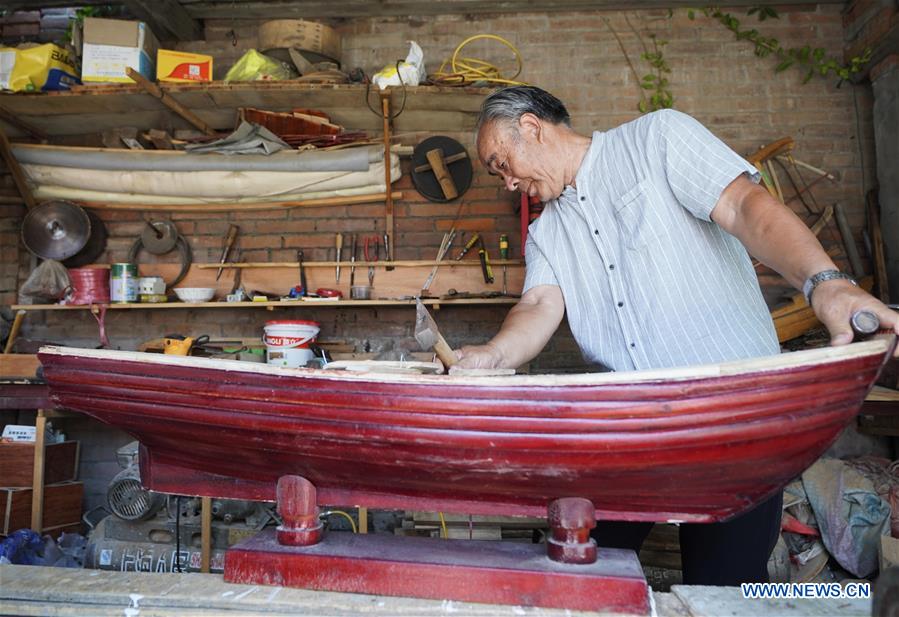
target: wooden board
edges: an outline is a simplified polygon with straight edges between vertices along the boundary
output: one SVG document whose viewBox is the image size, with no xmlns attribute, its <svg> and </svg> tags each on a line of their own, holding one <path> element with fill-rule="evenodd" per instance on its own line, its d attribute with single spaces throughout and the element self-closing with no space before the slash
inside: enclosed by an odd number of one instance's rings
<svg viewBox="0 0 899 617">
<path fill-rule="evenodd" d="M 36 377 L 37 369 L 41 366 L 36 354 L 0 354 L 0 378 L 19 378 L 32 379 Z"/>
<path fill-rule="evenodd" d="M 66 482 L 57 484 L 47 485 L 44 490 L 44 499 L 42 532 L 57 530 L 66 527 L 80 525 L 83 490 L 83 482 Z M 1 535 L 7 535 L 19 529 L 30 527 L 32 492 L 31 488 L 0 488 L 0 502 L 3 508 Z"/>
<path fill-rule="evenodd" d="M 160 88 L 217 130 L 232 130 L 236 125 L 238 107 L 252 107 L 275 111 L 289 111 L 298 107 L 326 111 L 331 121 L 351 130 L 381 132 L 382 117 L 369 110 L 366 104 L 366 87 L 361 85 L 314 85 L 291 82 L 246 82 L 236 83 L 213 82 L 206 84 L 163 84 Z M 128 125 L 143 130 L 162 127 L 191 128 L 188 124 L 159 101 L 133 84 L 107 86 L 84 86 L 68 92 L 9 95 L 0 98 L 0 107 L 52 136 L 85 134 Z M 431 86 L 407 87 L 405 110 L 394 121 L 394 132 L 473 130 L 482 99 L 493 90 L 484 88 L 446 88 Z M 377 88 L 368 92 L 373 107 L 379 107 Z M 20 137 L 26 134 L 11 127 L 8 135 Z M 398 90 L 392 93 L 394 101 L 400 101 L 403 94 Z"/>
<path fill-rule="evenodd" d="M 35 444 L 26 442 L 0 443 L 0 468 L 3 472 L 0 476 L 0 482 L 5 487 L 31 488 L 32 484 Z M 49 444 L 45 446 L 44 468 L 44 484 L 52 484 L 76 480 L 78 471 L 79 441 L 67 441 L 66 442 Z"/>
</svg>

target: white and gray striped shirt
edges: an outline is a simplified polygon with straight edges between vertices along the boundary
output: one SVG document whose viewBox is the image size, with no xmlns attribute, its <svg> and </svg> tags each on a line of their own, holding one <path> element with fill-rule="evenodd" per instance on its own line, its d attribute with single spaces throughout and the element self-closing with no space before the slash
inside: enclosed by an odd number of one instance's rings
<svg viewBox="0 0 899 617">
<path fill-rule="evenodd" d="M 547 203 L 542 215 L 530 226 L 526 248 L 527 270 L 524 291 L 538 285 L 559 285 L 563 294 L 569 325 L 586 360 L 618 371 L 696 365 L 779 353 L 777 336 L 748 254 L 741 243 L 709 219 L 724 187 L 744 172 L 758 183 L 757 171 L 692 117 L 673 110 L 661 110 L 606 132 L 596 132 L 575 179 L 576 189 L 568 186 L 560 197 Z"/>
</svg>

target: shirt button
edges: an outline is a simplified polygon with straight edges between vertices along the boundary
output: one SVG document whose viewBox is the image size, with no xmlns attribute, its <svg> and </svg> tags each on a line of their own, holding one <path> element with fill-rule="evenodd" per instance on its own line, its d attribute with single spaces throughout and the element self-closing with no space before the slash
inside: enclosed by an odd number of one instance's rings
<svg viewBox="0 0 899 617">
<path fill-rule="evenodd" d="M 598 229 L 594 229 L 594 234 L 596 235 L 600 234 L 599 233 Z"/>
<path fill-rule="evenodd" d="M 621 301 L 617 303 L 617 305 L 619 308 L 624 306 L 624 302 L 621 302 Z"/>
<path fill-rule="evenodd" d="M 610 270 L 614 270 L 615 269 L 615 265 L 614 264 L 610 264 L 609 267 Z"/>
<path fill-rule="evenodd" d="M 580 196 L 580 200 L 583 201 L 587 200 L 586 199 L 586 197 L 584 196 Z"/>
<path fill-rule="evenodd" d="M 636 344 L 635 346 L 635 343 L 630 343 L 630 347 L 633 348 L 635 348 Z"/>
</svg>

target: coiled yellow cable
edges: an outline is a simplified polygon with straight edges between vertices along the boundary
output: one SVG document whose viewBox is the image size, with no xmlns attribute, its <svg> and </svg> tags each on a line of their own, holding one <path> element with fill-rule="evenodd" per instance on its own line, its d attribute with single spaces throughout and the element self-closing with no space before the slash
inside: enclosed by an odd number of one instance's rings
<svg viewBox="0 0 899 617">
<path fill-rule="evenodd" d="M 510 85 L 526 85 L 525 82 L 515 81 L 516 77 L 521 73 L 523 64 L 519 50 L 506 39 L 497 35 L 487 34 L 477 34 L 466 39 L 456 47 L 451 57 L 444 60 L 438 71 L 428 76 L 432 82 L 443 85 L 466 85 L 476 82 L 486 82 Z M 485 61 L 476 58 L 460 57 L 461 49 L 471 42 L 482 39 L 495 40 L 505 45 L 513 52 L 517 65 L 515 74 L 509 78 L 505 78 L 498 67 Z M 447 71 L 447 64 L 449 64 L 449 71 Z"/>
</svg>

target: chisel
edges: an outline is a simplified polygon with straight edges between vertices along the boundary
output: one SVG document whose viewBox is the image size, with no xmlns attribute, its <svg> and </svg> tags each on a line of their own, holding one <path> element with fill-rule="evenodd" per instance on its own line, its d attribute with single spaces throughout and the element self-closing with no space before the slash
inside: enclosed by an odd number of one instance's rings
<svg viewBox="0 0 899 617">
<path fill-rule="evenodd" d="M 340 279 L 341 262 L 342 254 L 343 238 L 342 234 L 338 232 L 335 237 L 336 253 L 336 282 L 339 283 Z"/>
<path fill-rule="evenodd" d="M 499 240 L 499 246 L 500 258 L 505 261 L 509 259 L 509 249 L 508 236 L 505 234 L 501 234 Z M 507 295 L 507 265 L 503 262 L 503 281 L 502 294 Z"/>
<path fill-rule="evenodd" d="M 480 236 L 478 232 L 475 232 L 469 240 L 464 246 L 460 254 L 456 257 L 456 261 L 462 260 L 465 255 L 471 250 L 480 239 Z"/>
</svg>

